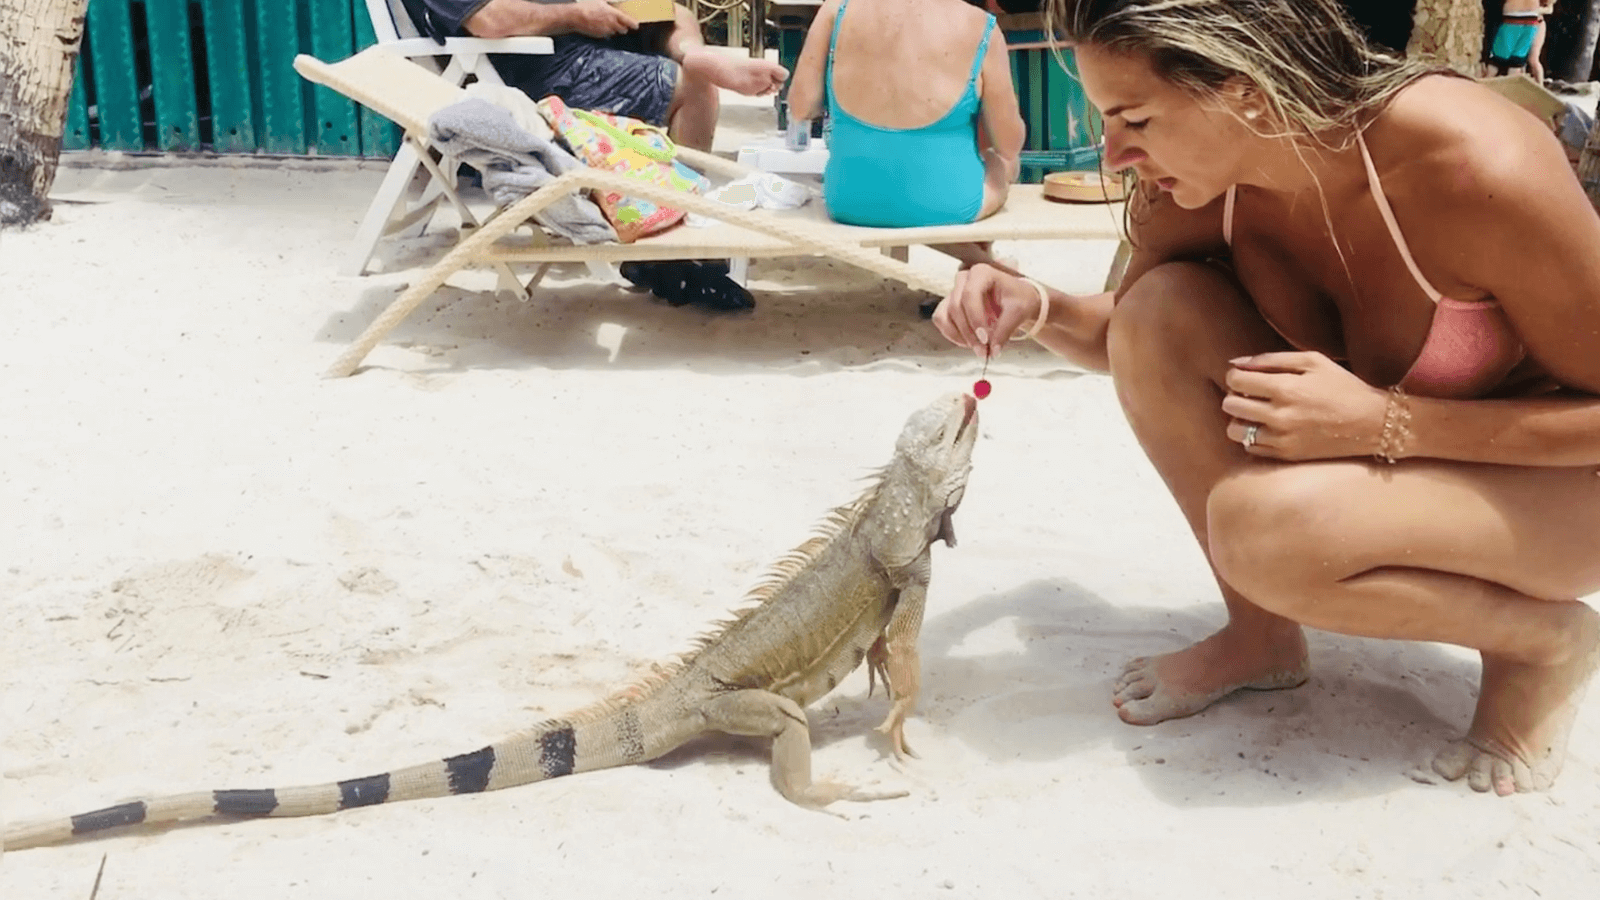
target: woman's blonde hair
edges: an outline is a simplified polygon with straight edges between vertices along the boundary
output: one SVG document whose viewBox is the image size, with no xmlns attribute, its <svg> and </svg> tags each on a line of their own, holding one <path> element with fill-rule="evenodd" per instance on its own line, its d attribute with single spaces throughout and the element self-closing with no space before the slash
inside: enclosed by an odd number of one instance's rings
<svg viewBox="0 0 1600 900">
<path fill-rule="evenodd" d="M 1147 56 L 1158 76 L 1199 100 L 1219 99 L 1225 87 L 1241 78 L 1261 93 L 1270 117 L 1288 136 L 1313 139 L 1332 149 L 1346 149 L 1366 119 L 1419 76 L 1449 70 L 1391 56 L 1372 46 L 1336 0 L 1047 0 L 1046 33 L 1062 35 L 1068 44 L 1088 44 L 1113 52 Z"/>
</svg>

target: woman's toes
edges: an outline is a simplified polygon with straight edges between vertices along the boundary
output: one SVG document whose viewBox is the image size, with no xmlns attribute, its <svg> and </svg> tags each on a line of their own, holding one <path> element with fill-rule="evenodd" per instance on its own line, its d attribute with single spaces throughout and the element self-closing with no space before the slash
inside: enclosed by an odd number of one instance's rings
<svg viewBox="0 0 1600 900">
<path fill-rule="evenodd" d="M 1432 770 L 1448 781 L 1455 781 L 1465 775 L 1478 754 L 1476 749 L 1462 739 L 1451 742 L 1436 754 L 1432 762 Z"/>
</svg>

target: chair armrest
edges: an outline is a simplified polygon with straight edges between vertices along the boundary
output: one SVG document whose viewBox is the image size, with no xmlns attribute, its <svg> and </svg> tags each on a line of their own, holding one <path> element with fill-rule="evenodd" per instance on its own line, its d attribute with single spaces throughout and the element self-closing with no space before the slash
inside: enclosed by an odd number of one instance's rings
<svg viewBox="0 0 1600 900">
<path fill-rule="evenodd" d="M 757 169 L 717 155 L 678 144 L 675 148 L 677 158 L 689 166 L 699 170 L 704 174 L 718 176 L 732 180 L 756 173 Z"/>
<path fill-rule="evenodd" d="M 468 37 L 449 37 L 442 45 L 428 38 L 408 38 L 381 44 L 383 48 L 407 57 L 451 55 L 457 53 L 548 54 L 553 53 L 553 42 L 549 37 L 537 36 L 523 36 L 495 39 Z"/>
</svg>

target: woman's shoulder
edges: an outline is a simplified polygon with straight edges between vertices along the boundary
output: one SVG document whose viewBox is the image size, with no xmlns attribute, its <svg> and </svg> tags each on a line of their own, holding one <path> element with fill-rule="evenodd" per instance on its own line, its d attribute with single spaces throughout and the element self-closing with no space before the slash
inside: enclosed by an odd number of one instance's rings
<svg viewBox="0 0 1600 900">
<path fill-rule="evenodd" d="M 930 4 L 925 4 L 926 12 L 936 17 L 948 26 L 959 28 L 964 31 L 983 28 L 988 20 L 995 20 L 997 36 L 999 31 L 998 22 L 995 16 L 980 6 L 974 5 L 964 0 L 936 0 Z"/>
<path fill-rule="evenodd" d="M 1567 161 L 1553 132 L 1532 113 L 1470 78 L 1431 74 L 1420 79 L 1399 93 L 1367 131 L 1367 140 L 1387 193 L 1397 200 L 1407 195 L 1426 206 L 1446 211 L 1460 204 L 1480 203 L 1486 196 L 1532 184 L 1568 172 Z"/>
</svg>

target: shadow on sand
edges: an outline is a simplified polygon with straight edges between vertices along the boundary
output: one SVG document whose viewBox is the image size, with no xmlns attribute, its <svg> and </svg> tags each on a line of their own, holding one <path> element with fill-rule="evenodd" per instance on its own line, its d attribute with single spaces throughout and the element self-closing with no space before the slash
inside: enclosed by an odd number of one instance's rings
<svg viewBox="0 0 1600 900">
<path fill-rule="evenodd" d="M 1413 783 L 1404 774 L 1465 728 L 1476 696 L 1477 663 L 1439 645 L 1368 640 L 1311 631 L 1312 679 L 1293 691 L 1240 692 L 1193 717 L 1140 727 L 1122 723 L 1110 701 L 1112 686 L 1127 658 L 1179 649 L 1213 632 L 1222 622 L 1221 604 L 1181 611 L 1113 605 L 1067 580 L 1023 584 L 1012 591 L 981 598 L 928 621 L 923 630 L 924 697 L 921 715 L 931 724 L 996 760 L 1061 758 L 1096 747 L 1110 746 L 1122 751 L 1156 796 L 1174 805 L 1227 806 L 1295 803 L 1335 794 L 1346 797 L 1387 793 Z M 1012 628 L 1023 649 L 987 654 L 960 651 L 970 635 L 995 626 Z"/>
<path fill-rule="evenodd" d="M 433 294 L 379 344 L 422 351 L 433 358 L 433 371 L 524 368 L 642 370 L 669 367 L 723 372 L 801 366 L 847 367 L 879 360 L 887 348 L 906 369 L 917 363 L 970 364 L 971 354 L 945 342 L 917 310 L 927 296 L 897 285 L 869 283 L 838 289 L 808 285 L 775 289 L 755 283 L 756 310 L 740 312 L 715 312 L 692 306 L 675 307 L 647 293 L 632 291 L 621 283 L 601 285 L 585 280 L 567 284 L 553 278 L 541 286 L 535 301 L 525 302 L 492 293 L 492 279 L 478 291 L 447 285 Z M 340 347 L 353 341 L 399 294 L 400 285 L 388 282 L 364 288 L 356 308 L 331 313 L 315 339 Z M 383 368 L 369 357 L 366 367 Z"/>
</svg>

